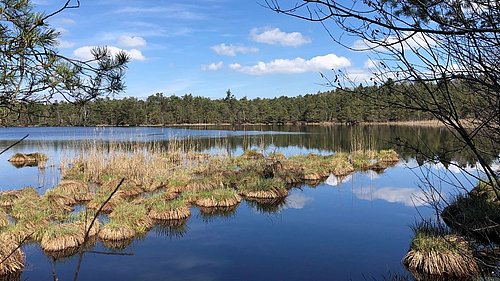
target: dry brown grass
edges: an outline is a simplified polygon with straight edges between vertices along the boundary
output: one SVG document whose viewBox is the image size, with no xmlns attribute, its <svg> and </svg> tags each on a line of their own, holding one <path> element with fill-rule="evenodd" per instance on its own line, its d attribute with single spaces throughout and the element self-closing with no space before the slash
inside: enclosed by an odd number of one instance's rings
<svg viewBox="0 0 500 281">
<path fill-rule="evenodd" d="M 468 278 L 478 274 L 479 268 L 469 244 L 462 237 L 455 235 L 432 234 L 421 231 L 417 231 L 412 243 L 409 251 L 403 259 L 403 263 L 410 271 L 415 273 L 420 276 L 427 276 L 427 278 Z"/>
<path fill-rule="evenodd" d="M 50 224 L 46 230 L 41 240 L 41 246 L 44 251 L 51 252 L 63 251 L 74 248 L 78 248 L 84 241 L 84 234 L 80 225 L 72 223 L 65 223 L 61 224 Z"/>
<path fill-rule="evenodd" d="M 99 239 L 103 241 L 115 241 L 128 240 L 133 239 L 136 235 L 134 229 L 127 225 L 118 223 L 111 220 L 111 221 L 103 226 L 98 235 Z"/>
<path fill-rule="evenodd" d="M 32 166 L 42 164 L 48 160 L 48 158 L 45 154 L 41 153 L 31 153 L 25 154 L 21 153 L 17 153 L 11 157 L 8 161 L 16 165 L 23 166 L 27 165 L 28 166 Z"/>
<path fill-rule="evenodd" d="M 24 254 L 18 246 L 18 242 L 13 240 L 9 237 L 2 234 L 0 236 L 0 261 L 4 261 L 0 265 L 0 276 L 4 276 L 16 273 L 21 271 L 24 267 Z"/>
</svg>

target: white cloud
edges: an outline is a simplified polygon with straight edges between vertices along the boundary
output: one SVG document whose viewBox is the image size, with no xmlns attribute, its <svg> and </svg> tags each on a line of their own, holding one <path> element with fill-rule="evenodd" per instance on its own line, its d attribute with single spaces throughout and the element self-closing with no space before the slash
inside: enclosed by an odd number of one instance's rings
<svg viewBox="0 0 500 281">
<path fill-rule="evenodd" d="M 257 42 L 275 45 L 275 44 L 279 44 L 285 46 L 297 47 L 311 42 L 311 40 L 300 33 L 296 32 L 287 33 L 282 31 L 278 28 L 253 28 L 250 32 L 251 39 Z"/>
<path fill-rule="evenodd" d="M 154 14 L 166 18 L 182 20 L 198 20 L 205 19 L 206 16 L 193 10 L 195 6 L 184 5 L 180 4 L 172 4 L 167 6 L 156 6 L 144 7 L 132 6 L 124 7 L 114 11 L 114 13 L 123 14 L 123 13 L 130 14 L 142 14 L 140 15 L 149 14 Z"/>
<path fill-rule="evenodd" d="M 122 36 L 118 37 L 118 44 L 124 47 L 135 48 L 139 48 L 146 47 L 147 44 L 145 39 L 141 37 L 137 36 L 120 35 Z"/>
<path fill-rule="evenodd" d="M 391 46 L 386 48 L 394 48 L 392 49 L 400 50 L 403 48 L 408 49 L 406 48 L 414 49 L 423 48 L 425 49 L 433 46 L 438 43 L 432 38 L 422 33 L 412 33 L 406 32 L 400 35 L 402 36 L 399 38 L 395 36 L 389 36 L 381 39 L 375 42 L 371 42 L 367 40 L 361 39 L 356 40 L 351 47 L 356 50 L 363 50 L 372 49 L 378 51 L 385 49 L 385 47 L 380 46 L 379 44 L 386 44 Z M 399 43 L 398 41 L 403 39 L 406 41 Z"/>
<path fill-rule="evenodd" d="M 348 58 L 336 56 L 335 54 L 330 54 L 323 56 L 317 56 L 307 60 L 299 57 L 294 59 L 278 59 L 267 62 L 259 62 L 255 65 L 251 66 L 243 66 L 237 63 L 229 65 L 230 69 L 244 73 L 254 75 L 277 74 L 291 74 L 329 70 L 334 68 L 347 67 L 351 65 L 351 63 Z"/>
<path fill-rule="evenodd" d="M 235 45 L 222 43 L 223 44 L 216 45 L 211 47 L 211 49 L 220 55 L 231 56 L 235 56 L 239 53 L 243 54 L 250 53 L 254 53 L 259 51 L 259 49 L 251 47 L 247 47 L 239 45 Z"/>
<path fill-rule="evenodd" d="M 73 48 L 75 44 L 76 43 L 64 40 L 58 40 L 58 43 L 57 44 L 59 48 Z"/>
<path fill-rule="evenodd" d="M 219 61 L 218 63 L 213 63 L 206 65 L 202 65 L 201 68 L 204 71 L 215 71 L 220 70 L 223 66 L 223 61 Z"/>
<path fill-rule="evenodd" d="M 69 31 L 66 29 L 62 27 L 59 27 L 55 28 L 55 31 L 61 34 L 61 35 L 68 34 L 69 34 Z"/>
<path fill-rule="evenodd" d="M 141 61 L 145 60 L 145 57 L 140 50 L 134 49 L 127 50 L 112 46 L 107 46 L 107 49 L 110 51 L 112 55 L 116 55 L 117 54 L 121 51 L 123 51 L 129 56 L 131 60 L 136 60 Z M 93 58 L 91 51 L 96 46 L 83 46 L 73 51 L 73 55 L 79 59 L 86 60 L 92 60 Z"/>
<path fill-rule="evenodd" d="M 366 60 L 364 64 L 364 68 L 372 69 L 377 67 L 379 63 L 377 60 L 369 59 L 367 60 Z"/>
</svg>

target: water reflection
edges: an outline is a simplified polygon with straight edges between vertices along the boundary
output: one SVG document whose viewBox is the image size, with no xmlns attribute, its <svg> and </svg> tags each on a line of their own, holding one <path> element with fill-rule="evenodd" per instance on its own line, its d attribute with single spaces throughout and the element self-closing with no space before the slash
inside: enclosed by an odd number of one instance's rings
<svg viewBox="0 0 500 281">
<path fill-rule="evenodd" d="M 336 176 L 332 174 L 331 173 L 327 179 L 326 179 L 324 183 L 330 186 L 336 186 L 343 183 L 347 182 L 351 180 L 353 176 L 351 174 L 344 176 Z M 376 173 L 373 171 L 368 171 L 371 172 Z"/>
<path fill-rule="evenodd" d="M 254 199 L 254 198 L 250 200 L 246 200 L 247 203 L 251 208 L 259 213 L 268 214 L 275 214 L 281 212 L 285 206 L 286 204 L 286 199 L 284 198 L 268 199 Z"/>
<path fill-rule="evenodd" d="M 308 205 L 313 202 L 314 198 L 298 193 L 294 193 L 286 197 L 286 203 L 284 208 L 287 209 L 302 209 L 307 205 Z"/>
<path fill-rule="evenodd" d="M 424 201 L 425 195 L 422 190 L 415 188 L 400 188 L 384 187 L 382 188 L 354 188 L 353 193 L 360 199 L 372 201 L 375 200 L 382 200 L 386 201 L 390 203 L 399 203 L 403 204 L 407 206 L 422 206 L 426 204 L 425 199 Z"/>
</svg>

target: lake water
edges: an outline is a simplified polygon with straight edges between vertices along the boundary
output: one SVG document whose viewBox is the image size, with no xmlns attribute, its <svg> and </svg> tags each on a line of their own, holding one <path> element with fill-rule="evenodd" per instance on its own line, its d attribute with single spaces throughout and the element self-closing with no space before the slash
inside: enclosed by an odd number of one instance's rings
<svg viewBox="0 0 500 281">
<path fill-rule="evenodd" d="M 207 216 L 194 207 L 187 223 L 180 227 L 156 227 L 145 236 L 137 239 L 118 255 L 102 254 L 111 251 L 98 242 L 92 252 L 55 262 L 46 256 L 37 245 L 23 246 L 26 257 L 26 265 L 21 280 L 52 280 L 54 273 L 59 280 L 73 280 L 78 267 L 77 280 L 373 280 L 382 280 L 391 274 L 407 274 L 400 261 L 408 249 L 412 236 L 410 225 L 424 217 L 432 217 L 432 209 L 422 204 L 421 176 L 424 172 L 434 181 L 443 176 L 452 181 L 465 179 L 454 166 L 447 169 L 441 164 L 423 164 L 422 156 L 416 155 L 409 149 L 394 144 L 402 140 L 415 143 L 425 141 L 430 149 L 442 150 L 442 146 L 449 146 L 452 138 L 443 128 L 433 128 L 382 126 L 333 127 L 286 127 L 255 126 L 247 127 L 151 128 L 0 128 L 0 149 L 29 134 L 28 138 L 0 156 L 0 190 L 34 186 L 42 193 L 57 183 L 59 176 L 59 161 L 75 154 L 81 146 L 97 140 L 117 142 L 150 142 L 167 143 L 172 139 L 180 140 L 189 139 L 193 148 L 202 151 L 223 151 L 237 155 L 247 148 L 259 148 L 268 153 L 278 151 L 289 155 L 313 152 L 326 154 L 338 151 L 350 151 L 361 146 L 376 149 L 395 148 L 403 158 L 395 167 L 389 168 L 380 174 L 371 171 L 355 173 L 340 183 L 328 181 L 313 187 L 306 185 L 292 189 L 283 204 L 272 208 L 243 201 L 233 214 L 222 216 Z M 50 158 L 46 169 L 39 169 L 35 167 L 16 168 L 7 161 L 15 152 L 45 152 Z M 473 161 L 465 154 L 442 156 L 451 158 L 459 165 L 472 169 Z M 440 191 L 448 198 L 455 190 L 445 182 L 440 182 Z"/>
</svg>

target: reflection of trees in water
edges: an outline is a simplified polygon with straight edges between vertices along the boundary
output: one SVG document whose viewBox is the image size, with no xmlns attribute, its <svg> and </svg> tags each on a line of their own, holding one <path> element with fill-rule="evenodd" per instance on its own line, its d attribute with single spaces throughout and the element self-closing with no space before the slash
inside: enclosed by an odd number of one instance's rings
<svg viewBox="0 0 500 281">
<path fill-rule="evenodd" d="M 176 146 L 199 151 L 209 150 L 214 148 L 218 148 L 231 153 L 238 149 L 245 149 L 253 147 L 262 147 L 268 152 L 276 148 L 285 150 L 290 147 L 295 147 L 307 150 L 312 149 L 323 150 L 328 152 L 341 151 L 350 151 L 358 149 L 395 149 L 403 159 L 416 158 L 420 164 L 429 159 L 429 155 L 436 156 L 445 163 L 452 160 L 462 166 L 469 164 L 475 164 L 476 160 L 470 152 L 457 142 L 452 134 L 444 128 L 438 127 L 423 127 L 375 125 L 343 126 L 263 126 L 212 126 L 188 127 L 192 129 L 229 130 L 248 131 L 281 131 L 276 134 L 244 135 L 221 138 L 190 138 L 186 140 L 175 140 Z M 57 152 L 61 152 L 74 147 L 79 148 L 90 143 L 86 141 L 43 141 L 44 145 Z M 18 148 L 38 147 L 39 142 L 24 141 Z M 102 147 L 110 150 L 121 142 L 115 141 L 109 143 L 103 140 Z M 172 141 L 161 141 L 160 145 L 165 148 L 172 145 Z"/>
<path fill-rule="evenodd" d="M 238 149 L 246 149 L 254 147 L 264 148 L 268 152 L 275 149 L 279 150 L 291 147 L 307 150 L 315 149 L 329 152 L 342 151 L 346 152 L 361 149 L 395 149 L 403 159 L 416 158 L 420 165 L 432 155 L 438 155 L 438 159 L 431 159 L 447 162 L 453 160 L 463 167 L 469 164 L 475 164 L 476 161 L 472 154 L 456 141 L 454 136 L 444 128 L 438 127 L 424 127 L 376 125 L 342 126 L 263 126 L 235 126 L 234 130 L 249 131 L 281 131 L 277 134 L 269 134 L 238 136 L 216 139 L 212 138 L 198 139 L 190 139 L 189 147 L 196 150 L 209 150 L 215 147 L 231 153 Z M 195 129 L 213 129 L 226 130 L 234 127 L 225 126 L 203 126 L 201 127 L 189 127 Z M 167 140 L 164 145 L 168 144 Z"/>
<path fill-rule="evenodd" d="M 259 212 L 259 213 L 268 214 L 276 214 L 280 212 L 281 212 L 286 205 L 286 199 L 284 196 L 283 198 L 269 199 L 256 199 L 246 200 L 247 204 L 253 209 Z"/>
</svg>

